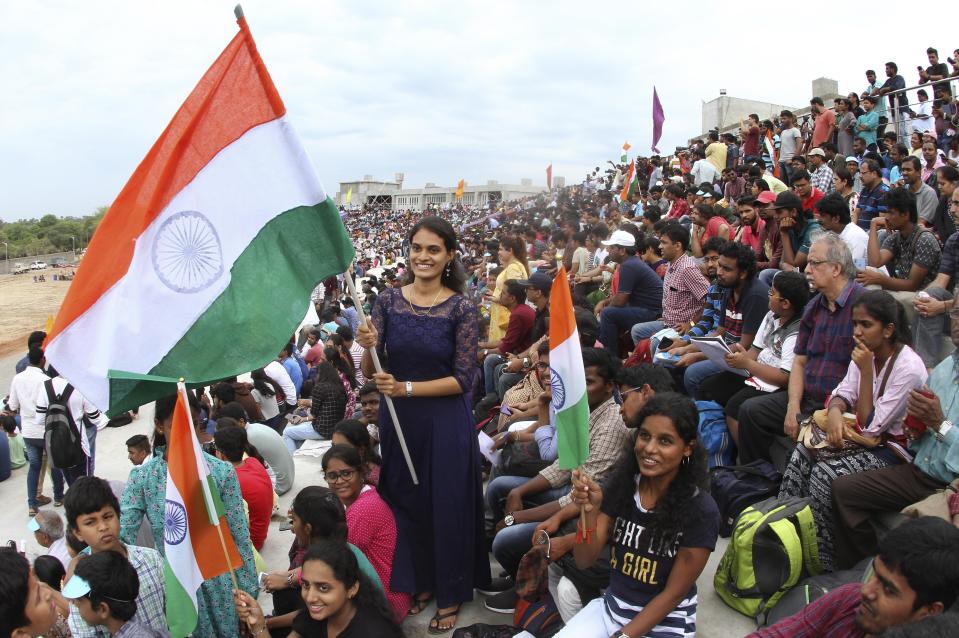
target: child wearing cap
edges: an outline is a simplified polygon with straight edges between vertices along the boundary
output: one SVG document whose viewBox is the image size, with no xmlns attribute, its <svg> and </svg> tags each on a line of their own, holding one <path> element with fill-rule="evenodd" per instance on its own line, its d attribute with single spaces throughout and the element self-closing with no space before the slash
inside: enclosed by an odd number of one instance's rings
<svg viewBox="0 0 959 638">
<path fill-rule="evenodd" d="M 137 573 L 139 585 L 134 607 L 136 621 L 159 632 L 166 631 L 164 575 L 162 558 L 156 550 L 123 543 L 120 539 L 120 506 L 108 482 L 99 477 L 79 477 L 70 488 L 64 498 L 64 506 L 70 535 L 84 542 L 88 547 L 72 561 L 67 573 L 69 579 L 81 561 L 89 555 L 96 555 L 102 552 L 112 551 L 124 556 Z M 73 638 L 101 638 L 108 635 L 101 626 L 90 625 L 74 607 L 69 615 L 69 623 Z M 150 636 L 154 634 L 131 634 Z"/>
<path fill-rule="evenodd" d="M 62 590 L 64 598 L 70 599 L 83 621 L 91 627 L 104 628 L 115 638 L 154 638 L 170 636 L 166 630 L 156 631 L 134 619 L 136 614 L 140 583 L 137 571 L 123 555 L 110 549 L 95 554 L 83 556 L 77 561 L 72 575 Z"/>
</svg>

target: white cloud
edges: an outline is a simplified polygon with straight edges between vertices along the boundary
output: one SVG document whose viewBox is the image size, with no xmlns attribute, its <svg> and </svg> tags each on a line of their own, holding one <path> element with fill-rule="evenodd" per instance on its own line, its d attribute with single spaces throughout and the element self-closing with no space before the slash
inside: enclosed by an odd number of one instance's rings
<svg viewBox="0 0 959 638">
<path fill-rule="evenodd" d="M 656 5 L 592 5 L 581 2 L 325 2 L 257 0 L 243 3 L 258 46 L 329 192 L 336 192 L 338 182 L 371 174 L 384 178 L 405 171 L 407 184 L 501 181 L 510 183 L 526 176 L 542 183 L 546 164 L 554 163 L 554 174 L 577 180 L 586 170 L 614 156 L 625 139 L 641 153 L 649 148 L 652 86 L 657 85 L 667 116 L 661 148 L 668 149 L 699 133 L 700 105 L 725 88 L 730 95 L 800 106 L 809 101 L 811 79 L 824 75 L 838 80 L 842 91 L 863 88 L 862 70 L 895 58 L 910 84 L 929 44 L 938 45 L 943 57 L 954 47 L 945 22 L 923 26 L 923 40 L 882 37 L 881 27 L 892 18 L 879 12 L 872 23 L 853 5 L 831 5 L 827 22 L 769 15 L 702 0 Z M 5 79 L 5 95 L 0 104 L 0 219 L 85 213 L 111 202 L 173 113 L 233 34 L 232 3 L 173 0 L 159 4 L 121 2 L 7 3 L 0 10 L 0 72 Z"/>
</svg>

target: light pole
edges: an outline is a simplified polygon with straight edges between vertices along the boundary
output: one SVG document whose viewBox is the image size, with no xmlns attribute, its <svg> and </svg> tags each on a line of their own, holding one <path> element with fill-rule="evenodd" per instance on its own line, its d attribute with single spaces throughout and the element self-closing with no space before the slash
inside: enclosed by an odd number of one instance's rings
<svg viewBox="0 0 959 638">
<path fill-rule="evenodd" d="M 72 244 L 72 249 L 74 257 L 76 257 L 75 238 L 74 236 L 71 236 Z"/>
<path fill-rule="evenodd" d="M 5 248 L 5 260 L 6 270 L 7 274 L 10 274 L 9 256 L 8 243 L 6 242 L 1 242 L 4 244 Z"/>
</svg>

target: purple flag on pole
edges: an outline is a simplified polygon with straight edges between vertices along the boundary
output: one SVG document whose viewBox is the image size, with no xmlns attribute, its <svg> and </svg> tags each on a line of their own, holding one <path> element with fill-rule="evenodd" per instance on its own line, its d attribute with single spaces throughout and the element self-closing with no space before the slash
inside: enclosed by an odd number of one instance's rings
<svg viewBox="0 0 959 638">
<path fill-rule="evenodd" d="M 662 135 L 662 129 L 665 118 L 664 111 L 656 90 L 654 85 L 653 106 L 653 110 L 652 114 L 653 120 L 653 138 L 651 150 L 656 153 L 661 152 L 657 147 Z"/>
</svg>

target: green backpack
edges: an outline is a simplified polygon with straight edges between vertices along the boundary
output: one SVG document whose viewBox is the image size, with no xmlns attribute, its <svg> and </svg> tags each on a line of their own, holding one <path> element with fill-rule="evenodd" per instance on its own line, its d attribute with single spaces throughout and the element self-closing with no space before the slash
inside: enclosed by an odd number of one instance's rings
<svg viewBox="0 0 959 638">
<path fill-rule="evenodd" d="M 821 571 L 815 523 L 808 498 L 771 498 L 747 507 L 738 517 L 728 546 L 720 562 L 714 578 L 714 587 L 717 593 L 730 607 L 757 620 L 761 624 L 764 617 L 786 592 L 806 576 L 818 575 Z"/>
</svg>

